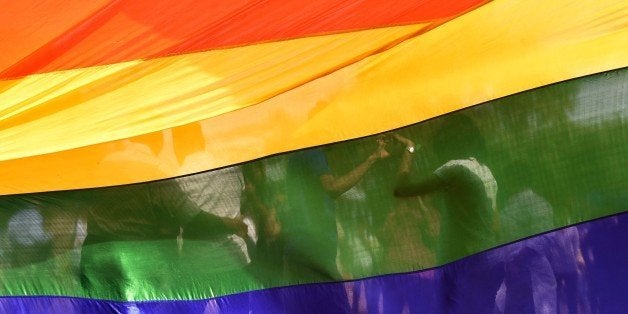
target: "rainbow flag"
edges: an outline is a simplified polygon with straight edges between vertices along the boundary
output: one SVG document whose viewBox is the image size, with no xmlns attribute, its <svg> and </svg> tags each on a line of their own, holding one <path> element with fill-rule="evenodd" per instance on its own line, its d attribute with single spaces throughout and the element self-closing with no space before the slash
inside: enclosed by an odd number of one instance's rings
<svg viewBox="0 0 628 314">
<path fill-rule="evenodd" d="M 9 313 L 74 312 L 125 313 L 619 313 L 628 308 L 624 292 L 628 290 L 628 166 L 628 3 L 617 0 L 548 0 L 536 3 L 511 0 L 287 1 L 28 0 L 5 3 L 0 11 L 0 183 L 0 311 Z"/>
</svg>

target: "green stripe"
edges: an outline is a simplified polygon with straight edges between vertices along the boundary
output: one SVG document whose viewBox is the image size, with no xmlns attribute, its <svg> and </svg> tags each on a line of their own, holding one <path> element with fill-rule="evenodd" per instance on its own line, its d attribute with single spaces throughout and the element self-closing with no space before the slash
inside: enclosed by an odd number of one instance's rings
<svg viewBox="0 0 628 314">
<path fill-rule="evenodd" d="M 497 187 L 495 212 L 487 205 L 469 205 L 467 211 L 451 205 L 446 196 L 453 191 L 471 202 L 488 203 L 477 194 L 490 188 L 490 182 L 470 177 L 463 183 L 450 182 L 446 190 L 438 190 L 418 200 L 392 197 L 404 149 L 402 144 L 388 144 L 387 149 L 392 156 L 374 163 L 354 188 L 338 197 L 328 194 L 318 177 L 325 169 L 325 162 L 309 150 L 280 155 L 240 165 L 247 188 L 241 199 L 242 209 L 257 221 L 263 221 L 263 213 L 273 208 L 282 224 L 280 238 L 284 251 L 258 247 L 251 255 L 257 265 L 247 265 L 238 248 L 223 235 L 229 229 L 215 219 L 208 218 L 201 224 L 198 205 L 190 195 L 189 186 L 216 179 L 212 172 L 150 183 L 98 189 L 7 196 L 0 197 L 0 254 L 1 295 L 66 295 L 118 300 L 197 299 L 277 286 L 300 283 L 355 278 L 434 267 L 518 239 L 560 227 L 624 211 L 628 178 L 628 112 L 627 69 L 622 69 L 560 83 L 497 100 L 394 131 L 416 143 L 416 151 L 412 154 L 410 180 L 427 177 L 451 158 L 474 157 L 493 174 Z M 325 146 L 324 155 L 333 176 L 339 178 L 355 169 L 377 149 L 376 136 Z M 221 190 L 237 204 L 238 173 L 222 170 L 222 180 L 216 188 L 199 192 L 209 209 Z M 87 222 L 89 236 L 83 248 L 82 271 L 79 251 L 73 247 L 77 218 Z M 301 268 L 290 263 L 290 277 L 282 270 L 281 257 L 285 251 L 304 257 Z M 329 261 L 334 255 L 337 232 L 340 272 Z M 440 171 L 436 180 L 445 181 L 453 169 Z M 476 127 L 464 127 L 461 116 L 471 120 Z M 335 215 L 340 232 L 328 220 Z M 176 241 L 180 226 L 184 229 L 182 241 Z M 37 209 L 45 225 L 37 226 Z"/>
</svg>

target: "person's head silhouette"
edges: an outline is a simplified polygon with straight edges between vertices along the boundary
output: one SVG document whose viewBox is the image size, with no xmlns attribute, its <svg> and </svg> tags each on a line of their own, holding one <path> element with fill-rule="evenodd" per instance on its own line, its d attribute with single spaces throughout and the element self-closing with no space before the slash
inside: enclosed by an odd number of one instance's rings
<svg viewBox="0 0 628 314">
<path fill-rule="evenodd" d="M 479 128 L 475 124 L 472 119 L 465 115 L 459 113 L 456 113 L 443 117 L 443 121 L 436 127 L 436 131 L 433 140 L 433 148 L 438 158 L 442 160 L 465 159 L 471 157 L 478 159 L 482 159 L 485 149 L 485 144 Z"/>
</svg>

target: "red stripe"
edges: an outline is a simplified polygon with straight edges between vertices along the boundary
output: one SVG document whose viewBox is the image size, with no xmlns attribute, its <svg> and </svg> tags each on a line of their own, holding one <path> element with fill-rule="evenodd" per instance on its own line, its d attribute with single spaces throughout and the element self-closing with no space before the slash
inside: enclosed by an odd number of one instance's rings
<svg viewBox="0 0 628 314">
<path fill-rule="evenodd" d="M 71 1 L 61 6 L 59 0 L 16 1 L 0 13 L 0 36 L 11 52 L 0 53 L 0 80 L 38 73 L 106 64 L 228 47 L 338 32 L 430 21 L 451 18 L 480 5 L 487 0 L 352 0 L 303 0 L 299 1 L 273 0 L 210 0 L 206 1 L 190 0 L 114 0 L 93 9 L 81 1 Z M 65 18 L 72 19 L 72 24 L 63 23 Z M 34 34 L 47 34 L 42 38 L 36 38 Z"/>
</svg>

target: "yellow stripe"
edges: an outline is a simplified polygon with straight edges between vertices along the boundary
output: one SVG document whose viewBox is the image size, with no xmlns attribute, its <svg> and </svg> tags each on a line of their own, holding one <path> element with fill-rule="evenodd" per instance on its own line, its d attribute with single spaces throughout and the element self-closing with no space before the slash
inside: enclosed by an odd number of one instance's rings
<svg viewBox="0 0 628 314">
<path fill-rule="evenodd" d="M 535 4 L 528 1 L 501 1 L 490 3 L 434 30 L 367 61 L 339 71 L 335 75 L 356 78 L 351 84 L 346 84 L 330 97 L 310 101 L 311 108 L 316 108 L 317 114 L 305 123 L 301 123 L 294 136 L 302 146 L 318 143 L 358 137 L 407 125 L 466 107 L 515 93 L 563 80 L 612 69 L 628 66 L 628 2 L 613 0 L 575 2 L 566 0 L 540 1 Z M 286 93 L 284 102 L 301 101 L 302 96 L 290 97 Z M 343 125 L 341 132 L 324 126 Z M 314 82 L 308 87 L 314 90 L 319 89 Z"/>
<path fill-rule="evenodd" d="M 134 61 L 110 65 L 33 75 L 22 79 L 0 82 L 0 142 L 2 146 L 0 161 L 48 153 L 135 136 L 206 119 L 264 101 L 282 92 L 357 61 L 391 44 L 416 33 L 428 24 L 394 27 L 300 39 L 169 57 L 145 61 Z"/>
<path fill-rule="evenodd" d="M 488 4 L 440 27 L 383 52 L 253 106 L 165 132 L 43 156 L 3 162 L 0 177 L 1 193 L 12 193 L 128 183 L 168 177 L 219 167 L 279 152 L 371 134 L 416 122 L 499 97 L 558 81 L 607 70 L 628 66 L 628 13 L 626 1 L 610 0 L 571 1 L 555 0 L 534 3 L 511 0 L 500 0 Z"/>
</svg>

